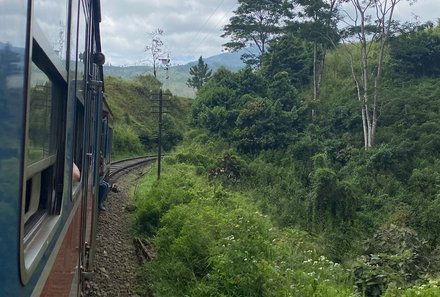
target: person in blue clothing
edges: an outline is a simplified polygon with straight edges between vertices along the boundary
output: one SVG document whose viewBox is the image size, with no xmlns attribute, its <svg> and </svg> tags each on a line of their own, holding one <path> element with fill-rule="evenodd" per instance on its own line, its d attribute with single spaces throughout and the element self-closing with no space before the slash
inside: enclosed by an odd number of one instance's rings
<svg viewBox="0 0 440 297">
<path fill-rule="evenodd" d="M 101 152 L 100 157 L 100 162 L 99 183 L 99 187 L 98 206 L 99 210 L 104 211 L 106 211 L 105 202 L 108 193 L 110 189 L 110 185 L 105 179 L 105 172 L 106 164 L 105 159 Z"/>
</svg>

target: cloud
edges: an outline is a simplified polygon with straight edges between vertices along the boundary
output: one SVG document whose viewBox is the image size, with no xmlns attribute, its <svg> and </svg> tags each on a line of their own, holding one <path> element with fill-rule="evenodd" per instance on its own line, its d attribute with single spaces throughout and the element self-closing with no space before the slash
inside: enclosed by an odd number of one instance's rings
<svg viewBox="0 0 440 297">
<path fill-rule="evenodd" d="M 8 43 L 13 46 L 20 47 L 24 47 L 24 41 L 25 37 L 24 34 L 26 27 L 26 9 L 25 2 L 15 2 L 7 3 L 0 2 L 0 42 L 4 43 Z"/>
<path fill-rule="evenodd" d="M 221 53 L 223 43 L 228 42 L 221 35 L 221 29 L 228 21 L 237 5 L 237 0 L 165 0 L 127 0 L 125 1 L 107 1 L 101 3 L 102 15 L 101 31 L 103 51 L 106 55 L 106 60 L 113 65 L 131 65 L 143 63 L 149 58 L 144 51 L 146 44 L 150 43 L 150 33 L 159 27 L 164 30 L 163 40 L 165 47 L 174 63 L 178 61 L 185 62 L 196 59 L 201 55 L 207 57 Z"/>
<path fill-rule="evenodd" d="M 173 63 L 181 63 L 197 59 L 200 55 L 207 57 L 221 53 L 223 44 L 229 40 L 219 37 L 222 33 L 222 27 L 227 24 L 234 11 L 238 5 L 236 0 L 126 0 L 124 1 L 101 1 L 102 16 L 101 31 L 103 50 L 106 55 L 106 60 L 114 65 L 133 65 L 146 62 L 149 57 L 144 51 L 145 45 L 150 43 L 149 33 L 159 28 L 164 29 L 163 41 Z M 440 0 L 421 0 L 410 6 L 407 1 L 402 0 L 398 5 L 395 18 L 406 21 L 414 21 L 414 15 L 419 16 L 419 22 L 436 21 L 439 16 L 440 6 Z"/>
<path fill-rule="evenodd" d="M 420 22 L 424 22 L 431 21 L 435 23 L 439 18 L 440 2 L 439 0 L 419 0 L 411 5 L 407 1 L 400 3 L 398 8 L 396 12 L 396 17 L 401 20 L 409 21 L 413 21 L 416 19 L 420 21 Z"/>
</svg>

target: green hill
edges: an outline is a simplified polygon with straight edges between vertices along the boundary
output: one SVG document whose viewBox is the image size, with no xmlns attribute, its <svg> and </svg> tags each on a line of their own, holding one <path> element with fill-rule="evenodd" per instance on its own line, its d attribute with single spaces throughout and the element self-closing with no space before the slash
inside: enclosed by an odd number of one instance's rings
<svg viewBox="0 0 440 297">
<path fill-rule="evenodd" d="M 161 83 L 153 77 L 149 75 L 145 76 L 138 76 L 132 79 L 123 79 L 119 77 L 107 76 L 105 80 L 105 92 L 107 100 L 112 110 L 114 118 L 114 135 L 113 146 L 114 158 L 120 158 L 128 156 L 135 156 L 147 153 L 155 152 L 157 148 L 157 138 L 158 132 L 157 116 L 158 94 Z M 188 98 L 176 96 L 171 94 L 164 96 L 164 112 L 167 112 L 163 116 L 163 134 L 162 143 L 164 151 L 169 151 L 180 141 L 187 126 L 187 116 L 191 102 Z"/>
</svg>

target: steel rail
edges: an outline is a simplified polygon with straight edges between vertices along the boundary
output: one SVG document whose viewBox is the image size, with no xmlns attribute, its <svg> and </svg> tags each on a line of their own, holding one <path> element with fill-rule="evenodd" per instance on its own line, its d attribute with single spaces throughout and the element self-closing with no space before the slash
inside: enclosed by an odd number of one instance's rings
<svg viewBox="0 0 440 297">
<path fill-rule="evenodd" d="M 130 158 L 126 159 L 117 161 L 111 163 L 110 168 L 109 178 L 111 182 L 115 181 L 116 180 L 124 174 L 129 171 L 139 166 L 150 163 L 157 160 L 157 156 L 142 156 L 144 157 L 140 157 Z"/>
</svg>

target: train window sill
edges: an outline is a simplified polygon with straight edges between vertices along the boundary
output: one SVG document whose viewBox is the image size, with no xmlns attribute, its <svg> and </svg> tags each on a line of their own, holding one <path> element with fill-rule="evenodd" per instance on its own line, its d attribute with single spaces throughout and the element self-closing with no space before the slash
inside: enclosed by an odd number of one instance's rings
<svg viewBox="0 0 440 297">
<path fill-rule="evenodd" d="M 78 182 L 72 185 L 72 201 L 76 201 L 80 195 L 81 191 L 80 188 L 81 190 L 81 184 L 82 183 Z"/>
<path fill-rule="evenodd" d="M 39 218 L 38 223 L 35 227 L 30 230 L 23 239 L 23 251 L 21 263 L 22 263 L 22 279 L 25 284 L 28 281 L 36 268 L 40 260 L 46 251 L 49 244 L 57 228 L 56 228 L 60 220 L 60 215 L 52 215 L 44 214 Z"/>
</svg>

